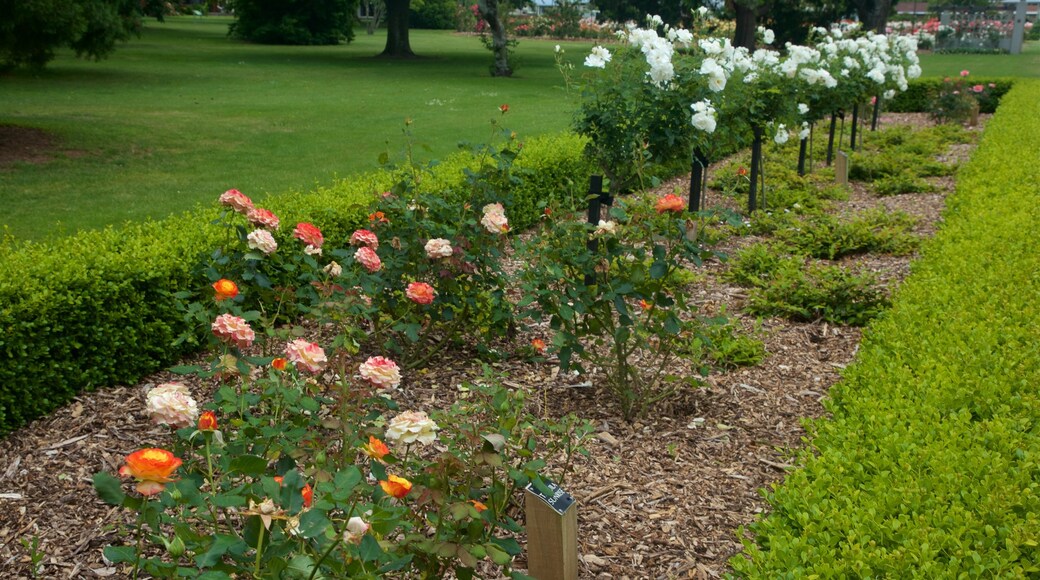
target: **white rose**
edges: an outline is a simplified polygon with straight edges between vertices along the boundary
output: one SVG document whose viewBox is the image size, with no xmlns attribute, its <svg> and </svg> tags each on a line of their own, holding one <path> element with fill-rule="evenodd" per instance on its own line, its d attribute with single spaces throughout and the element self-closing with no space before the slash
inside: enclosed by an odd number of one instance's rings
<svg viewBox="0 0 1040 580">
<path fill-rule="evenodd" d="M 429 444 L 436 440 L 436 431 L 440 429 L 435 422 L 431 420 L 425 412 L 415 411 L 407 411 L 396 416 L 389 422 L 386 432 L 386 438 L 391 441 L 407 444 L 418 442 L 424 444 Z"/>
</svg>

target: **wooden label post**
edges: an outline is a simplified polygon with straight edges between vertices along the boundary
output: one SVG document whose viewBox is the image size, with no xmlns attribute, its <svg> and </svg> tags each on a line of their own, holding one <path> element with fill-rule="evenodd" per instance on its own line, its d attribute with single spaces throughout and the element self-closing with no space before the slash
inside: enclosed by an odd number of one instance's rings
<svg viewBox="0 0 1040 580">
<path fill-rule="evenodd" d="M 838 184 L 844 185 L 848 184 L 848 175 L 849 171 L 848 156 L 845 152 L 839 151 L 836 156 L 835 171 L 835 179 Z"/>
<path fill-rule="evenodd" d="M 555 483 L 543 479 L 544 485 L 538 486 L 533 482 L 525 488 L 525 508 L 528 560 L 528 575 L 538 580 L 578 580 L 577 529 L 577 509 L 574 499 Z"/>
</svg>

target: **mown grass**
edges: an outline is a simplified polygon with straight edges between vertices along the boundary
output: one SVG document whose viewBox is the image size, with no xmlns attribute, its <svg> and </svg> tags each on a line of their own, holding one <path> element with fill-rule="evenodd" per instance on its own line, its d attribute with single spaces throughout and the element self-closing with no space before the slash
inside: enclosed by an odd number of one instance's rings
<svg viewBox="0 0 1040 580">
<path fill-rule="evenodd" d="M 259 46 L 226 38 L 228 18 L 170 18 L 166 24 L 148 23 L 141 38 L 121 46 L 108 60 L 92 64 L 62 53 L 42 74 L 20 71 L 0 80 L 0 123 L 38 127 L 58 135 L 61 143 L 50 162 L 16 165 L 0 171 L 0 201 L 5 209 L 0 222 L 19 238 L 35 239 L 132 220 L 161 217 L 210 201 L 231 186 L 254 196 L 300 189 L 377 166 L 378 154 L 389 146 L 392 156 L 401 153 L 406 117 L 425 158 L 444 158 L 462 140 L 481 142 L 490 139 L 492 117 L 525 137 L 566 129 L 573 109 L 553 60 L 553 42 L 523 41 L 518 49 L 519 65 L 515 79 L 492 78 L 487 72 L 491 57 L 477 38 L 440 31 L 412 31 L 412 45 L 420 59 L 394 62 L 373 57 L 381 51 L 386 36 L 361 34 L 351 45 L 328 47 Z M 504 102 L 511 106 L 504 119 L 497 109 Z"/>
<path fill-rule="evenodd" d="M 1040 42 L 1026 42 L 1022 53 L 1017 55 L 1003 54 L 921 54 L 920 59 L 924 77 L 956 77 L 963 70 L 968 70 L 974 77 L 1005 77 L 1040 78 Z"/>
</svg>

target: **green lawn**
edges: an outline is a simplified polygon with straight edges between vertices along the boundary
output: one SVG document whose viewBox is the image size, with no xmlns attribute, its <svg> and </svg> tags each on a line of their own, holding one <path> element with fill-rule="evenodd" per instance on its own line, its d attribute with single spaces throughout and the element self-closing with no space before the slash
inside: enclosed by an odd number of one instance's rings
<svg viewBox="0 0 1040 580">
<path fill-rule="evenodd" d="M 19 164 L 0 171 L 1 224 L 18 238 L 36 239 L 133 220 L 159 218 L 212 200 L 232 186 L 254 197 L 303 188 L 374 167 L 380 151 L 401 152 L 403 121 L 411 117 L 413 134 L 430 149 L 419 151 L 426 158 L 440 158 L 452 152 L 460 140 L 483 142 L 490 138 L 490 119 L 499 117 L 498 106 L 507 102 L 511 109 L 501 123 L 524 137 L 567 129 L 575 99 L 565 93 L 553 60 L 554 41 L 521 40 L 518 50 L 519 66 L 514 79 L 491 78 L 487 72 L 491 57 L 477 38 L 440 31 L 411 31 L 413 49 L 424 58 L 397 62 L 373 57 L 383 49 L 385 31 L 369 37 L 362 32 L 353 44 L 333 47 L 286 47 L 253 45 L 226 38 L 228 18 L 184 18 L 148 23 L 142 37 L 120 47 L 109 59 L 98 63 L 79 60 L 64 52 L 41 74 L 22 71 L 0 78 L 0 123 L 39 127 L 60 136 L 60 145 L 49 163 Z M 926 77 L 954 74 L 965 68 L 980 76 L 1040 76 L 1040 47 L 1034 42 L 1023 56 L 926 55 L 922 60 Z M 578 67 L 590 44 L 562 43 Z"/>
<path fill-rule="evenodd" d="M 524 137 L 566 129 L 572 109 L 553 61 L 553 42 L 523 41 L 519 48 L 520 65 L 515 78 L 493 78 L 487 73 L 491 57 L 476 37 L 464 37 L 441 31 L 411 31 L 413 49 L 424 58 L 405 62 L 372 58 L 382 50 L 386 33 L 367 36 L 362 32 L 353 44 L 333 47 L 286 47 L 251 45 L 226 38 L 228 18 L 170 18 L 166 24 L 149 22 L 142 37 L 120 47 L 108 60 L 93 64 L 62 53 L 41 75 L 23 71 L 0 79 L 0 123 L 40 127 L 61 136 L 60 151 L 50 163 L 17 165 L 0 173 L 0 200 L 5 210 L 0 220 L 16 237 L 32 239 L 150 217 L 161 217 L 211 201 L 232 186 L 261 199 L 264 193 L 311 188 L 314 184 L 377 166 L 378 154 L 389 146 L 395 155 L 402 149 L 404 120 L 411 117 L 415 139 L 431 148 L 419 152 L 428 158 L 440 158 L 454 150 L 460 140 L 485 142 L 491 134 L 490 119 L 501 117 L 497 106 L 507 102 L 511 109 L 501 123 Z M 578 44 L 572 52 L 576 58 L 583 52 Z"/>
<path fill-rule="evenodd" d="M 972 76 L 1001 77 L 1019 77 L 1036 78 L 1040 77 L 1040 42 L 1027 42 L 1021 55 L 998 54 L 994 55 L 950 54 L 922 54 L 920 58 L 924 76 L 931 77 L 957 76 L 962 70 L 969 70 Z"/>
</svg>

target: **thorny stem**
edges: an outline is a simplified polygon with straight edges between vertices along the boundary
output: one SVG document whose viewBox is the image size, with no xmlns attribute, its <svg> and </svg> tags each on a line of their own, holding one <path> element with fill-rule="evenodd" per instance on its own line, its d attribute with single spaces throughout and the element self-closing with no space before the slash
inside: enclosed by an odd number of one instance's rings
<svg viewBox="0 0 1040 580">
<path fill-rule="evenodd" d="M 259 530 L 256 551 L 256 556 L 254 566 L 254 578 L 260 578 L 260 570 L 262 555 L 262 551 L 264 536 L 265 526 L 261 525 Z"/>
</svg>

